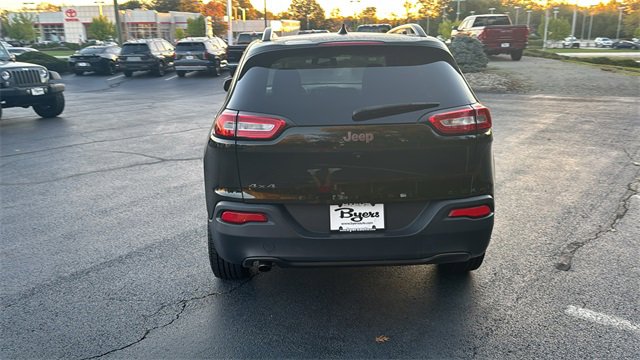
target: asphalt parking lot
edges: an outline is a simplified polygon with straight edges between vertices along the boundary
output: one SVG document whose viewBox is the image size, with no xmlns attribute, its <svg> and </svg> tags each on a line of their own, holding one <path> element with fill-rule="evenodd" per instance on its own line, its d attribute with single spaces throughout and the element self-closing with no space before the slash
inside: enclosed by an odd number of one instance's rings
<svg viewBox="0 0 640 360">
<path fill-rule="evenodd" d="M 0 124 L 1 319 L 0 358 L 26 358 L 498 358 L 592 358 L 631 359 L 640 357 L 640 267 L 637 259 L 640 254 L 640 134 L 638 98 L 625 92 L 505 94 L 478 93 L 480 100 L 491 108 L 494 119 L 496 176 L 496 227 L 483 267 L 466 277 L 445 276 L 432 266 L 313 269 L 274 269 L 243 282 L 222 282 L 212 277 L 206 251 L 206 217 L 201 160 L 211 123 L 224 98 L 223 79 L 194 73 L 178 79 L 173 72 L 159 78 L 139 72 L 131 79 L 120 75 L 65 76 L 67 107 L 59 119 L 39 119 L 31 109 L 5 109 Z M 505 69 L 526 76 L 527 56 L 522 61 L 505 63 Z M 585 83 L 597 68 L 583 67 Z M 382 335 L 389 341 L 375 342 Z"/>
</svg>

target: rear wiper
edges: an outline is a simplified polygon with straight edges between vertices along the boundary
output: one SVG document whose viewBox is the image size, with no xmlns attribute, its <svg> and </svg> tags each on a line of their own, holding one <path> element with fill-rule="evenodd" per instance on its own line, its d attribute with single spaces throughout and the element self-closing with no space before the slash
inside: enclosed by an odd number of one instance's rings
<svg viewBox="0 0 640 360">
<path fill-rule="evenodd" d="M 438 107 L 441 103 L 433 102 L 428 103 L 426 102 L 415 102 L 417 103 L 394 104 L 377 106 L 365 107 L 354 111 L 351 118 L 355 121 L 363 121 L 378 118 L 406 113 Z"/>
</svg>

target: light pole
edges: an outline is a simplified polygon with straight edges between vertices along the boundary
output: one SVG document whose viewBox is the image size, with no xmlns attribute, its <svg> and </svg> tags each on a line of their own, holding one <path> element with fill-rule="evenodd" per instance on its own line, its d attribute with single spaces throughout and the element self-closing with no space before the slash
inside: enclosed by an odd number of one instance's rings
<svg viewBox="0 0 640 360">
<path fill-rule="evenodd" d="M 593 18 L 594 14 L 592 12 L 590 15 L 590 21 L 588 33 L 588 40 L 592 39 L 591 38 L 591 34 L 593 22 Z"/>
<path fill-rule="evenodd" d="M 544 24 L 543 44 L 543 49 L 546 49 L 547 47 L 547 37 L 548 33 L 549 17 L 549 9 L 545 9 Z"/>
<path fill-rule="evenodd" d="M 227 10 L 228 30 L 228 35 L 227 33 L 228 39 L 228 45 L 233 45 L 233 41 L 232 18 L 231 7 L 232 9 L 232 2 L 231 0 L 227 0 Z M 266 12 L 265 14 L 265 19 L 266 17 Z"/>
<path fill-rule="evenodd" d="M 581 35 L 580 39 L 583 40 L 584 38 L 585 27 L 587 12 L 585 9 L 583 12 L 583 17 L 581 29 Z"/>
<path fill-rule="evenodd" d="M 622 18 L 624 7 L 618 7 L 619 13 L 617 29 L 616 41 L 620 39 L 620 35 Z"/>
<path fill-rule="evenodd" d="M 266 30 L 267 27 L 267 4 L 266 0 L 264 0 L 264 24 Z"/>
<path fill-rule="evenodd" d="M 558 19 L 557 18 L 557 14 L 559 13 L 559 9 L 558 7 L 555 7 L 553 8 L 554 20 Z"/>
<path fill-rule="evenodd" d="M 516 12 L 515 17 L 515 25 L 519 25 L 518 24 L 519 11 L 521 7 L 517 6 L 514 7 L 514 8 Z"/>
<path fill-rule="evenodd" d="M 118 40 L 118 44 L 121 46 L 123 42 L 122 32 L 121 27 L 119 16 L 119 9 L 118 2 L 117 0 L 113 0 L 114 6 L 114 12 L 116 28 Z"/>
<path fill-rule="evenodd" d="M 530 22 L 532 10 L 528 10 L 526 11 L 527 13 L 527 20 L 526 24 L 529 29 L 530 25 Z"/>
<path fill-rule="evenodd" d="M 359 4 L 360 2 L 360 0 L 349 0 L 350 4 L 353 4 L 351 5 L 354 9 L 354 29 L 356 24 L 357 26 L 357 5 L 353 5 L 355 4 Z"/>
<path fill-rule="evenodd" d="M 456 22 L 459 21 L 460 9 L 460 4 L 461 0 L 457 0 L 457 5 L 456 18 Z"/>
<path fill-rule="evenodd" d="M 94 3 L 98 5 L 99 9 L 99 16 L 102 17 L 103 15 L 102 6 L 104 3 L 104 1 L 94 1 Z"/>
<path fill-rule="evenodd" d="M 578 5 L 574 6 L 573 17 L 572 21 L 571 36 L 574 37 L 575 37 L 575 31 L 577 19 L 577 6 Z"/>
</svg>

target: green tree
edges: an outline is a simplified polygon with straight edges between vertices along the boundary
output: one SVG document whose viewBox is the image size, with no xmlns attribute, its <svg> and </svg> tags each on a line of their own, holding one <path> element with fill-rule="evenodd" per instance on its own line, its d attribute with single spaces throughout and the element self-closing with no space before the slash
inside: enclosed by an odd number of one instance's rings
<svg viewBox="0 0 640 360">
<path fill-rule="evenodd" d="M 292 0 L 288 10 L 289 17 L 293 19 L 301 21 L 301 28 L 305 29 L 320 28 L 325 21 L 325 16 L 324 11 L 320 5 L 314 0 Z"/>
<path fill-rule="evenodd" d="M 186 37 L 185 31 L 181 28 L 176 28 L 175 33 L 175 39 L 177 39 L 178 40 Z"/>
<path fill-rule="evenodd" d="M 451 21 L 447 19 L 443 21 L 442 21 L 438 27 L 438 34 L 442 36 L 443 38 L 448 39 L 451 37 L 452 28 L 453 26 L 457 26 L 459 25 L 461 21 Z"/>
<path fill-rule="evenodd" d="M 36 32 L 34 28 L 34 15 L 29 13 L 18 13 L 10 19 L 7 26 L 6 31 L 7 36 L 13 39 L 20 41 L 31 41 L 36 39 Z"/>
<path fill-rule="evenodd" d="M 570 35 L 571 31 L 571 25 L 568 20 L 562 18 L 556 19 L 550 18 L 548 26 L 548 39 L 553 40 L 561 40 L 566 37 Z M 544 36 L 544 23 L 541 23 L 538 29 L 539 36 Z"/>
<path fill-rule="evenodd" d="M 90 38 L 103 41 L 114 37 L 116 33 L 115 25 L 111 22 L 104 16 L 97 16 L 99 17 L 94 17 L 88 27 L 88 34 Z"/>
<path fill-rule="evenodd" d="M 363 10 L 362 11 L 359 16 L 362 22 L 365 23 L 377 23 L 378 20 L 377 15 L 377 11 L 376 7 L 368 7 Z"/>
<path fill-rule="evenodd" d="M 147 9 L 148 5 L 146 1 L 136 0 L 129 0 L 119 5 L 119 9 L 122 10 Z"/>
<path fill-rule="evenodd" d="M 150 8 L 159 12 L 178 11 L 180 8 L 180 1 L 182 0 L 152 0 L 151 5 L 150 3 Z"/>
<path fill-rule="evenodd" d="M 188 36 L 195 37 L 205 36 L 205 20 L 204 16 L 200 16 L 196 18 L 191 18 L 187 19 L 187 27 L 186 32 Z"/>
</svg>

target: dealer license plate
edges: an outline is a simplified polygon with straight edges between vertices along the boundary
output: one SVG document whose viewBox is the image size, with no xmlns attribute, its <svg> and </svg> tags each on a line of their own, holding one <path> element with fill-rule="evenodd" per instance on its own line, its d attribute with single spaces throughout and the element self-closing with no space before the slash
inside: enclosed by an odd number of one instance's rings
<svg viewBox="0 0 640 360">
<path fill-rule="evenodd" d="M 32 88 L 31 91 L 31 95 L 37 96 L 38 95 L 44 95 L 45 91 L 44 88 Z"/>
<path fill-rule="evenodd" d="M 373 231 L 380 230 L 385 228 L 384 217 L 384 204 L 376 204 L 362 203 L 356 204 L 330 205 L 330 227 L 331 231 L 349 232 L 366 231 Z"/>
<path fill-rule="evenodd" d="M 186 57 L 187 60 L 191 60 L 195 58 L 194 57 L 189 55 L 187 56 Z"/>
<path fill-rule="evenodd" d="M 128 57 L 127 60 L 130 61 L 139 61 L 142 59 L 139 57 Z"/>
<path fill-rule="evenodd" d="M 86 62 L 80 62 L 76 65 L 78 66 L 85 67 L 90 66 L 90 64 Z"/>
<path fill-rule="evenodd" d="M 510 43 L 501 43 L 501 47 L 505 48 L 510 47 Z"/>
</svg>

